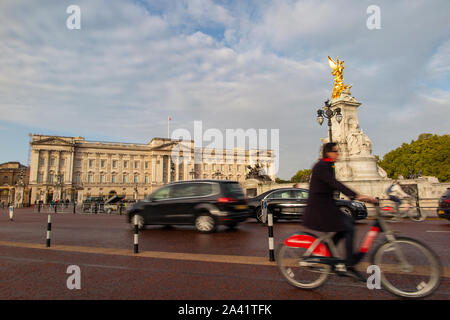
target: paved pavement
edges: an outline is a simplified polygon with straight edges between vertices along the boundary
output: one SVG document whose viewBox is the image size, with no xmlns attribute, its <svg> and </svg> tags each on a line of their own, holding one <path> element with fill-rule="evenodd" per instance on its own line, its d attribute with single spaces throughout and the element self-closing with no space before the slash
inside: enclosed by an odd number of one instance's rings
<svg viewBox="0 0 450 320">
<path fill-rule="evenodd" d="M 47 213 L 34 213 L 29 209 L 18 209 L 14 221 L 9 221 L 6 211 L 0 213 L 0 299 L 87 299 L 91 300 L 114 299 L 127 300 L 131 299 L 212 300 L 222 299 L 229 300 L 248 299 L 252 300 L 379 299 L 399 300 L 385 290 L 369 290 L 364 283 L 355 283 L 350 279 L 333 276 L 321 287 L 313 291 L 305 291 L 291 287 L 281 278 L 274 263 L 268 260 L 267 228 L 253 221 L 244 222 L 235 230 L 220 229 L 215 234 L 200 234 L 191 226 L 167 228 L 152 225 L 139 234 L 139 254 L 133 254 L 133 233 L 124 216 L 100 214 L 52 214 L 52 240 L 50 249 L 45 247 Z M 449 221 L 436 219 L 420 223 L 408 221 L 391 224 L 395 230 L 423 241 L 439 254 L 445 272 L 441 286 L 436 293 L 427 299 L 449 300 L 450 296 L 450 253 L 448 249 L 450 226 Z M 290 233 L 304 229 L 298 222 L 280 222 L 275 225 L 275 243 L 277 244 Z M 77 265 L 81 271 L 81 289 L 68 289 L 67 282 L 70 276 L 66 271 L 70 265 Z M 371 221 L 357 223 L 357 244 L 361 239 L 370 226 Z M 363 268 L 369 264 L 365 258 Z"/>
</svg>

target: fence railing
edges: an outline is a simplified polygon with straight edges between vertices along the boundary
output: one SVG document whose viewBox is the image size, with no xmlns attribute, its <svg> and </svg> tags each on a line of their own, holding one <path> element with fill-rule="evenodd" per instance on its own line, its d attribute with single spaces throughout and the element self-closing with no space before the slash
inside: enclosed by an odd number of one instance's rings
<svg viewBox="0 0 450 320">
<path fill-rule="evenodd" d="M 36 204 L 32 207 L 34 212 L 52 213 L 77 213 L 96 214 L 100 213 L 117 214 L 125 214 L 127 206 L 124 204 L 115 204 L 93 203 L 84 203 L 80 204 L 70 203 L 67 204 L 63 203 L 59 203 L 57 204 Z"/>
</svg>

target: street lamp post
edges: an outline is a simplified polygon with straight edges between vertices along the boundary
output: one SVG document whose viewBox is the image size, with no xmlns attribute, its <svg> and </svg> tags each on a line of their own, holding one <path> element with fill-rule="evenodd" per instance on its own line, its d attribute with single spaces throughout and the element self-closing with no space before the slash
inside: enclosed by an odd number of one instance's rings
<svg viewBox="0 0 450 320">
<path fill-rule="evenodd" d="M 334 109 L 336 110 L 331 110 L 331 104 L 329 100 L 328 99 L 325 103 L 324 107 L 326 110 L 319 109 L 317 112 L 317 120 L 320 125 L 322 125 L 324 118 L 328 118 L 328 125 L 330 141 L 328 142 L 332 142 L 332 124 L 331 119 L 335 116 L 338 123 L 340 123 L 341 122 L 343 117 L 341 113 L 341 109 L 339 108 Z"/>
</svg>

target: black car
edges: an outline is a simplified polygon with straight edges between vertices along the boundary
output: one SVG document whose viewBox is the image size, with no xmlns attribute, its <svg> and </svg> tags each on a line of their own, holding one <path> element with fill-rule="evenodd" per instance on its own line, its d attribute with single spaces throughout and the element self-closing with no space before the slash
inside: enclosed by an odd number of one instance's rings
<svg viewBox="0 0 450 320">
<path fill-rule="evenodd" d="M 273 213 L 274 220 L 281 219 L 299 219 L 303 215 L 306 205 L 309 193 L 307 189 L 297 188 L 278 188 L 263 193 L 253 198 L 248 200 L 249 207 L 252 211 L 252 215 L 259 221 L 262 222 L 264 218 L 262 215 L 261 204 L 261 200 L 268 200 L 268 209 Z M 354 201 L 339 199 L 335 199 L 336 203 L 340 210 L 345 213 L 354 217 L 355 220 L 359 220 L 367 218 L 367 209 L 364 203 Z"/>
<path fill-rule="evenodd" d="M 201 232 L 212 232 L 216 230 L 218 225 L 224 225 L 230 228 L 235 227 L 239 222 L 243 222 L 251 215 L 243 192 L 238 182 L 223 180 L 195 180 L 189 181 L 175 182 L 164 186 L 157 190 L 142 201 L 138 202 L 128 209 L 128 222 L 134 224 L 134 218 L 136 215 L 138 227 L 141 229 L 148 225 L 193 225 Z"/>
<path fill-rule="evenodd" d="M 439 204 L 437 210 L 437 214 L 440 218 L 444 218 L 450 220 L 450 188 L 447 188 L 446 192 L 443 194 L 439 200 Z"/>
</svg>

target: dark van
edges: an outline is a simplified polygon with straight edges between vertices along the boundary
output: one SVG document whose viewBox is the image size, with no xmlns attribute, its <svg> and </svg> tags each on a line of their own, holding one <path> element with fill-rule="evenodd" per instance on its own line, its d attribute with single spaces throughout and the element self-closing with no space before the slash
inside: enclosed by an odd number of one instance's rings
<svg viewBox="0 0 450 320">
<path fill-rule="evenodd" d="M 193 180 L 172 183 L 164 186 L 154 192 L 143 200 L 138 202 L 128 209 L 128 222 L 133 224 L 136 216 L 138 228 L 142 229 L 147 225 L 194 225 L 198 231 L 206 233 L 215 231 L 220 224 L 231 228 L 235 227 L 238 223 L 246 220 L 250 214 L 244 194 L 238 182 L 225 180 Z"/>
</svg>

